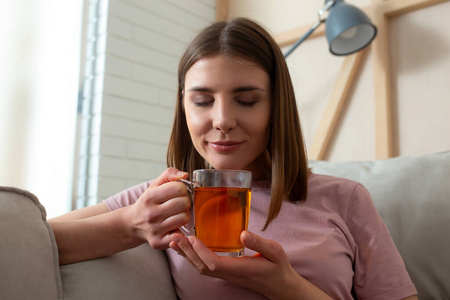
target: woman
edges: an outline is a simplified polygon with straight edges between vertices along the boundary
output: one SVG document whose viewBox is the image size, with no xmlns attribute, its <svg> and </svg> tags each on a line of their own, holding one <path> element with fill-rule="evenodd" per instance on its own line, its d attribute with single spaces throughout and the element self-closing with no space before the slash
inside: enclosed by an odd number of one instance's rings
<svg viewBox="0 0 450 300">
<path fill-rule="evenodd" d="M 155 249 L 166 249 L 177 293 L 181 299 L 328 299 L 416 299 L 416 291 L 407 273 L 402 260 L 366 189 L 356 182 L 332 177 L 315 175 L 309 172 L 292 86 L 286 64 L 280 49 L 265 30 L 250 20 L 240 19 L 213 24 L 202 31 L 187 49 L 180 62 L 178 74 L 179 85 L 175 119 L 167 157 L 169 168 L 159 178 L 124 191 L 95 206 L 76 211 L 50 221 L 58 243 L 61 264 L 109 255 L 147 242 Z M 188 222 L 190 205 L 186 187 L 176 179 L 186 178 L 193 170 L 210 167 L 218 169 L 243 169 L 252 171 L 254 179 L 249 229 L 241 234 L 241 240 L 246 247 L 246 256 L 241 258 L 218 257 L 197 238 L 183 236 L 177 229 Z"/>
</svg>

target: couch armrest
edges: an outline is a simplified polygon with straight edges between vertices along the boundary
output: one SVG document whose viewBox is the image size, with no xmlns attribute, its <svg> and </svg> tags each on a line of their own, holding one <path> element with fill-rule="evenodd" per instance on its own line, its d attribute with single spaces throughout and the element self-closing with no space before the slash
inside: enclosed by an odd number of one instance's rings
<svg viewBox="0 0 450 300">
<path fill-rule="evenodd" d="M 147 244 L 103 258 L 68 265 L 59 267 L 58 250 L 52 229 L 46 220 L 45 208 L 40 204 L 36 196 L 24 190 L 10 187 L 0 187 L 0 299 L 66 299 L 70 300 L 77 299 L 83 300 L 88 299 L 104 300 L 125 299 L 177 299 L 172 280 L 168 261 L 164 251 L 153 249 Z"/>
<path fill-rule="evenodd" d="M 46 220 L 46 213 L 44 208 L 39 202 L 36 196 L 26 191 L 10 187 L 0 187 L 0 288 L 2 299 L 63 299 L 63 294 L 59 268 L 57 247 L 52 230 Z"/>
</svg>

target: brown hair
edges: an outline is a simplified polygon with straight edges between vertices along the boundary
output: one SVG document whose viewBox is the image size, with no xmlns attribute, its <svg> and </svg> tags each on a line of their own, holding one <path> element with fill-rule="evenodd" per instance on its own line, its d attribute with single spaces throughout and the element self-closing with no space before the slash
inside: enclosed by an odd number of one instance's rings
<svg viewBox="0 0 450 300">
<path fill-rule="evenodd" d="M 280 49 L 268 32 L 255 22 L 245 18 L 238 18 L 225 22 L 214 23 L 200 32 L 187 48 L 181 59 L 178 70 L 178 91 L 175 116 L 167 154 L 167 165 L 191 173 L 196 169 L 208 168 L 208 164 L 200 155 L 194 147 L 189 133 L 183 108 L 183 92 L 186 73 L 194 63 L 203 58 L 221 54 L 233 57 L 238 57 L 252 61 L 257 64 L 268 73 L 271 83 L 271 113 L 270 136 L 266 152 L 259 158 L 266 167 L 267 176 L 271 183 L 271 202 L 264 230 L 279 213 L 283 199 L 287 198 L 291 201 L 305 200 L 307 192 L 307 180 L 309 171 L 307 165 L 307 157 L 300 125 L 294 92 L 288 69 L 283 55 Z"/>
</svg>

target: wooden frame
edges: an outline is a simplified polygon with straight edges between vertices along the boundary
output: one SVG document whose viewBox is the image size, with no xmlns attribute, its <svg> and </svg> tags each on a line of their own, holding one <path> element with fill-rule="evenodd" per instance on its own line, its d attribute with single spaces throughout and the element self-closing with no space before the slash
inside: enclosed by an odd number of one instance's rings
<svg viewBox="0 0 450 300">
<path fill-rule="evenodd" d="M 378 30 L 377 36 L 371 46 L 373 50 L 374 78 L 375 114 L 375 133 L 376 159 L 385 159 L 393 156 L 391 101 L 390 86 L 389 34 L 388 29 L 389 17 L 395 16 L 450 0 L 372 0 L 370 7 L 364 9 L 371 17 Z M 309 158 L 315 160 L 323 160 L 329 148 L 330 142 L 335 132 L 336 124 L 341 116 L 342 110 L 352 85 L 356 73 L 362 61 L 363 51 L 345 58 L 327 105 L 309 151 Z M 281 47 L 292 44 L 304 34 L 313 24 L 311 24 L 279 34 L 274 38 Z M 323 36 L 325 26 L 321 25 L 309 38 Z"/>
<path fill-rule="evenodd" d="M 224 21 L 228 19 L 228 0 L 216 0 L 216 21 Z"/>
</svg>

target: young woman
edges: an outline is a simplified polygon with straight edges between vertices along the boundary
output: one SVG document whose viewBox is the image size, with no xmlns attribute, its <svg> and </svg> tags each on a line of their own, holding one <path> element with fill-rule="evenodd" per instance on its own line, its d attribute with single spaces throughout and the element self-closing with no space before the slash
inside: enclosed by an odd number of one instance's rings
<svg viewBox="0 0 450 300">
<path fill-rule="evenodd" d="M 240 18 L 230 21 L 213 24 L 202 31 L 187 49 L 180 62 L 178 74 L 178 94 L 175 118 L 167 158 L 169 168 L 157 179 L 126 190 L 95 206 L 76 211 L 50 221 L 58 243 L 61 264 L 109 255 L 147 242 L 155 249 L 166 249 L 177 293 L 180 299 L 391 299 L 416 299 L 416 292 L 398 252 L 366 189 L 356 182 L 328 176 L 315 175 L 308 170 L 307 161 L 294 94 L 287 67 L 281 51 L 267 32 L 257 24 L 247 19 Z M 218 257 L 197 238 L 183 236 L 177 229 L 188 222 L 190 203 L 185 185 L 175 180 L 187 177 L 194 170 L 203 168 L 250 170 L 253 175 L 252 196 L 249 229 L 241 234 L 241 239 L 246 248 L 246 256 L 240 258 Z"/>
</svg>

